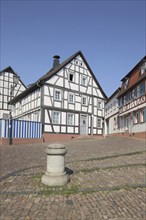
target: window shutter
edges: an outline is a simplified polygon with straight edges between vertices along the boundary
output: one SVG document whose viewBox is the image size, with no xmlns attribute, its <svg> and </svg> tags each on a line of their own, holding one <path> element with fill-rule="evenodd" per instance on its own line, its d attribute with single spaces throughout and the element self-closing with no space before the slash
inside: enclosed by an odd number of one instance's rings
<svg viewBox="0 0 146 220">
<path fill-rule="evenodd" d="M 143 82 L 140 84 L 140 95 L 143 95 L 145 91 L 145 86 Z"/>
<path fill-rule="evenodd" d="M 146 107 L 144 110 L 144 120 L 142 121 L 146 122 Z"/>
<path fill-rule="evenodd" d="M 138 123 L 140 123 L 140 109 L 138 112 Z"/>
</svg>

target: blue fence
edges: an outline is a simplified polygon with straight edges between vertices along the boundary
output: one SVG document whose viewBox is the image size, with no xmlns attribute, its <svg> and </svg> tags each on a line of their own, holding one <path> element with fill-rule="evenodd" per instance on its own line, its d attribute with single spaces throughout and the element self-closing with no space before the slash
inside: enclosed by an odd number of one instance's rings
<svg viewBox="0 0 146 220">
<path fill-rule="evenodd" d="M 17 120 L 13 119 L 12 122 L 12 138 L 41 138 L 42 132 L 42 123 L 38 122 L 30 121 Z M 0 119 L 0 137 L 8 138 L 9 134 L 8 132 L 9 128 L 9 122 L 8 120 Z"/>
</svg>

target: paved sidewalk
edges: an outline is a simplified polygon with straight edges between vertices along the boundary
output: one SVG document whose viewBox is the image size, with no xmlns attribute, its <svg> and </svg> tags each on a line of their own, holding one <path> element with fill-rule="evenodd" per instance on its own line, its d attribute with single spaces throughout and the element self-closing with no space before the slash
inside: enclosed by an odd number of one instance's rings
<svg viewBox="0 0 146 220">
<path fill-rule="evenodd" d="M 67 186 L 61 187 L 48 187 L 41 184 L 41 177 L 44 173 L 46 169 L 46 159 L 45 148 L 49 143 L 26 145 L 1 146 L 1 220 L 15 220 L 19 219 L 30 220 L 71 220 L 100 220 L 104 219 L 117 220 L 146 220 L 146 181 L 145 176 L 146 166 L 145 162 L 146 156 L 146 141 L 142 140 L 127 138 L 112 137 L 104 139 L 91 139 L 64 141 L 66 145 L 68 152 L 66 156 L 66 170 L 70 178 L 70 182 Z"/>
</svg>

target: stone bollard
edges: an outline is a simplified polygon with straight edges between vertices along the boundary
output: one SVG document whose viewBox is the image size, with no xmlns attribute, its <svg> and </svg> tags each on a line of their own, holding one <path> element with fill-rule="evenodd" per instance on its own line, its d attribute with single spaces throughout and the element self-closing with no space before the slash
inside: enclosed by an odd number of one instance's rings
<svg viewBox="0 0 146 220">
<path fill-rule="evenodd" d="M 59 186 L 67 184 L 69 182 L 69 178 L 65 171 L 65 155 L 67 152 L 65 145 L 56 143 L 49 145 L 46 150 L 47 156 L 47 170 L 45 174 L 46 175 L 43 175 L 41 180 L 43 184 L 50 186 Z"/>
</svg>

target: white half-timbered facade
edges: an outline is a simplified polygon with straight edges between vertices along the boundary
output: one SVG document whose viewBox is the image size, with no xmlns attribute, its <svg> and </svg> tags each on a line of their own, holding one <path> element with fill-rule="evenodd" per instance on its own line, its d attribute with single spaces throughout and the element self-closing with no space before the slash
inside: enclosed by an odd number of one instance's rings
<svg viewBox="0 0 146 220">
<path fill-rule="evenodd" d="M 17 75 L 15 71 L 10 66 L 4 69 L 5 70 L 0 71 L 0 119 L 7 119 L 9 117 L 10 105 L 9 107 L 8 103 L 10 100 L 11 99 L 18 95 L 25 90 L 26 90 L 26 87 L 19 77 L 18 81 L 16 86 L 15 82 L 15 78 Z"/>
<path fill-rule="evenodd" d="M 69 134 L 73 136 L 76 135 L 102 135 L 103 131 L 104 110 L 104 106 L 107 98 L 96 78 L 81 51 L 79 51 L 60 64 L 59 61 L 60 56 L 54 56 L 54 61 L 53 68 L 43 76 L 39 80 L 18 96 L 11 101 L 15 106 L 13 114 L 13 117 L 25 120 L 36 121 L 42 122 L 43 126 L 43 135 L 47 139 L 46 137 L 52 134 Z"/>
<path fill-rule="evenodd" d="M 105 135 L 113 134 L 118 133 L 120 132 L 119 127 L 119 102 L 118 98 L 117 98 L 120 91 L 120 88 L 118 88 L 109 98 L 106 104 L 105 105 Z"/>
</svg>

